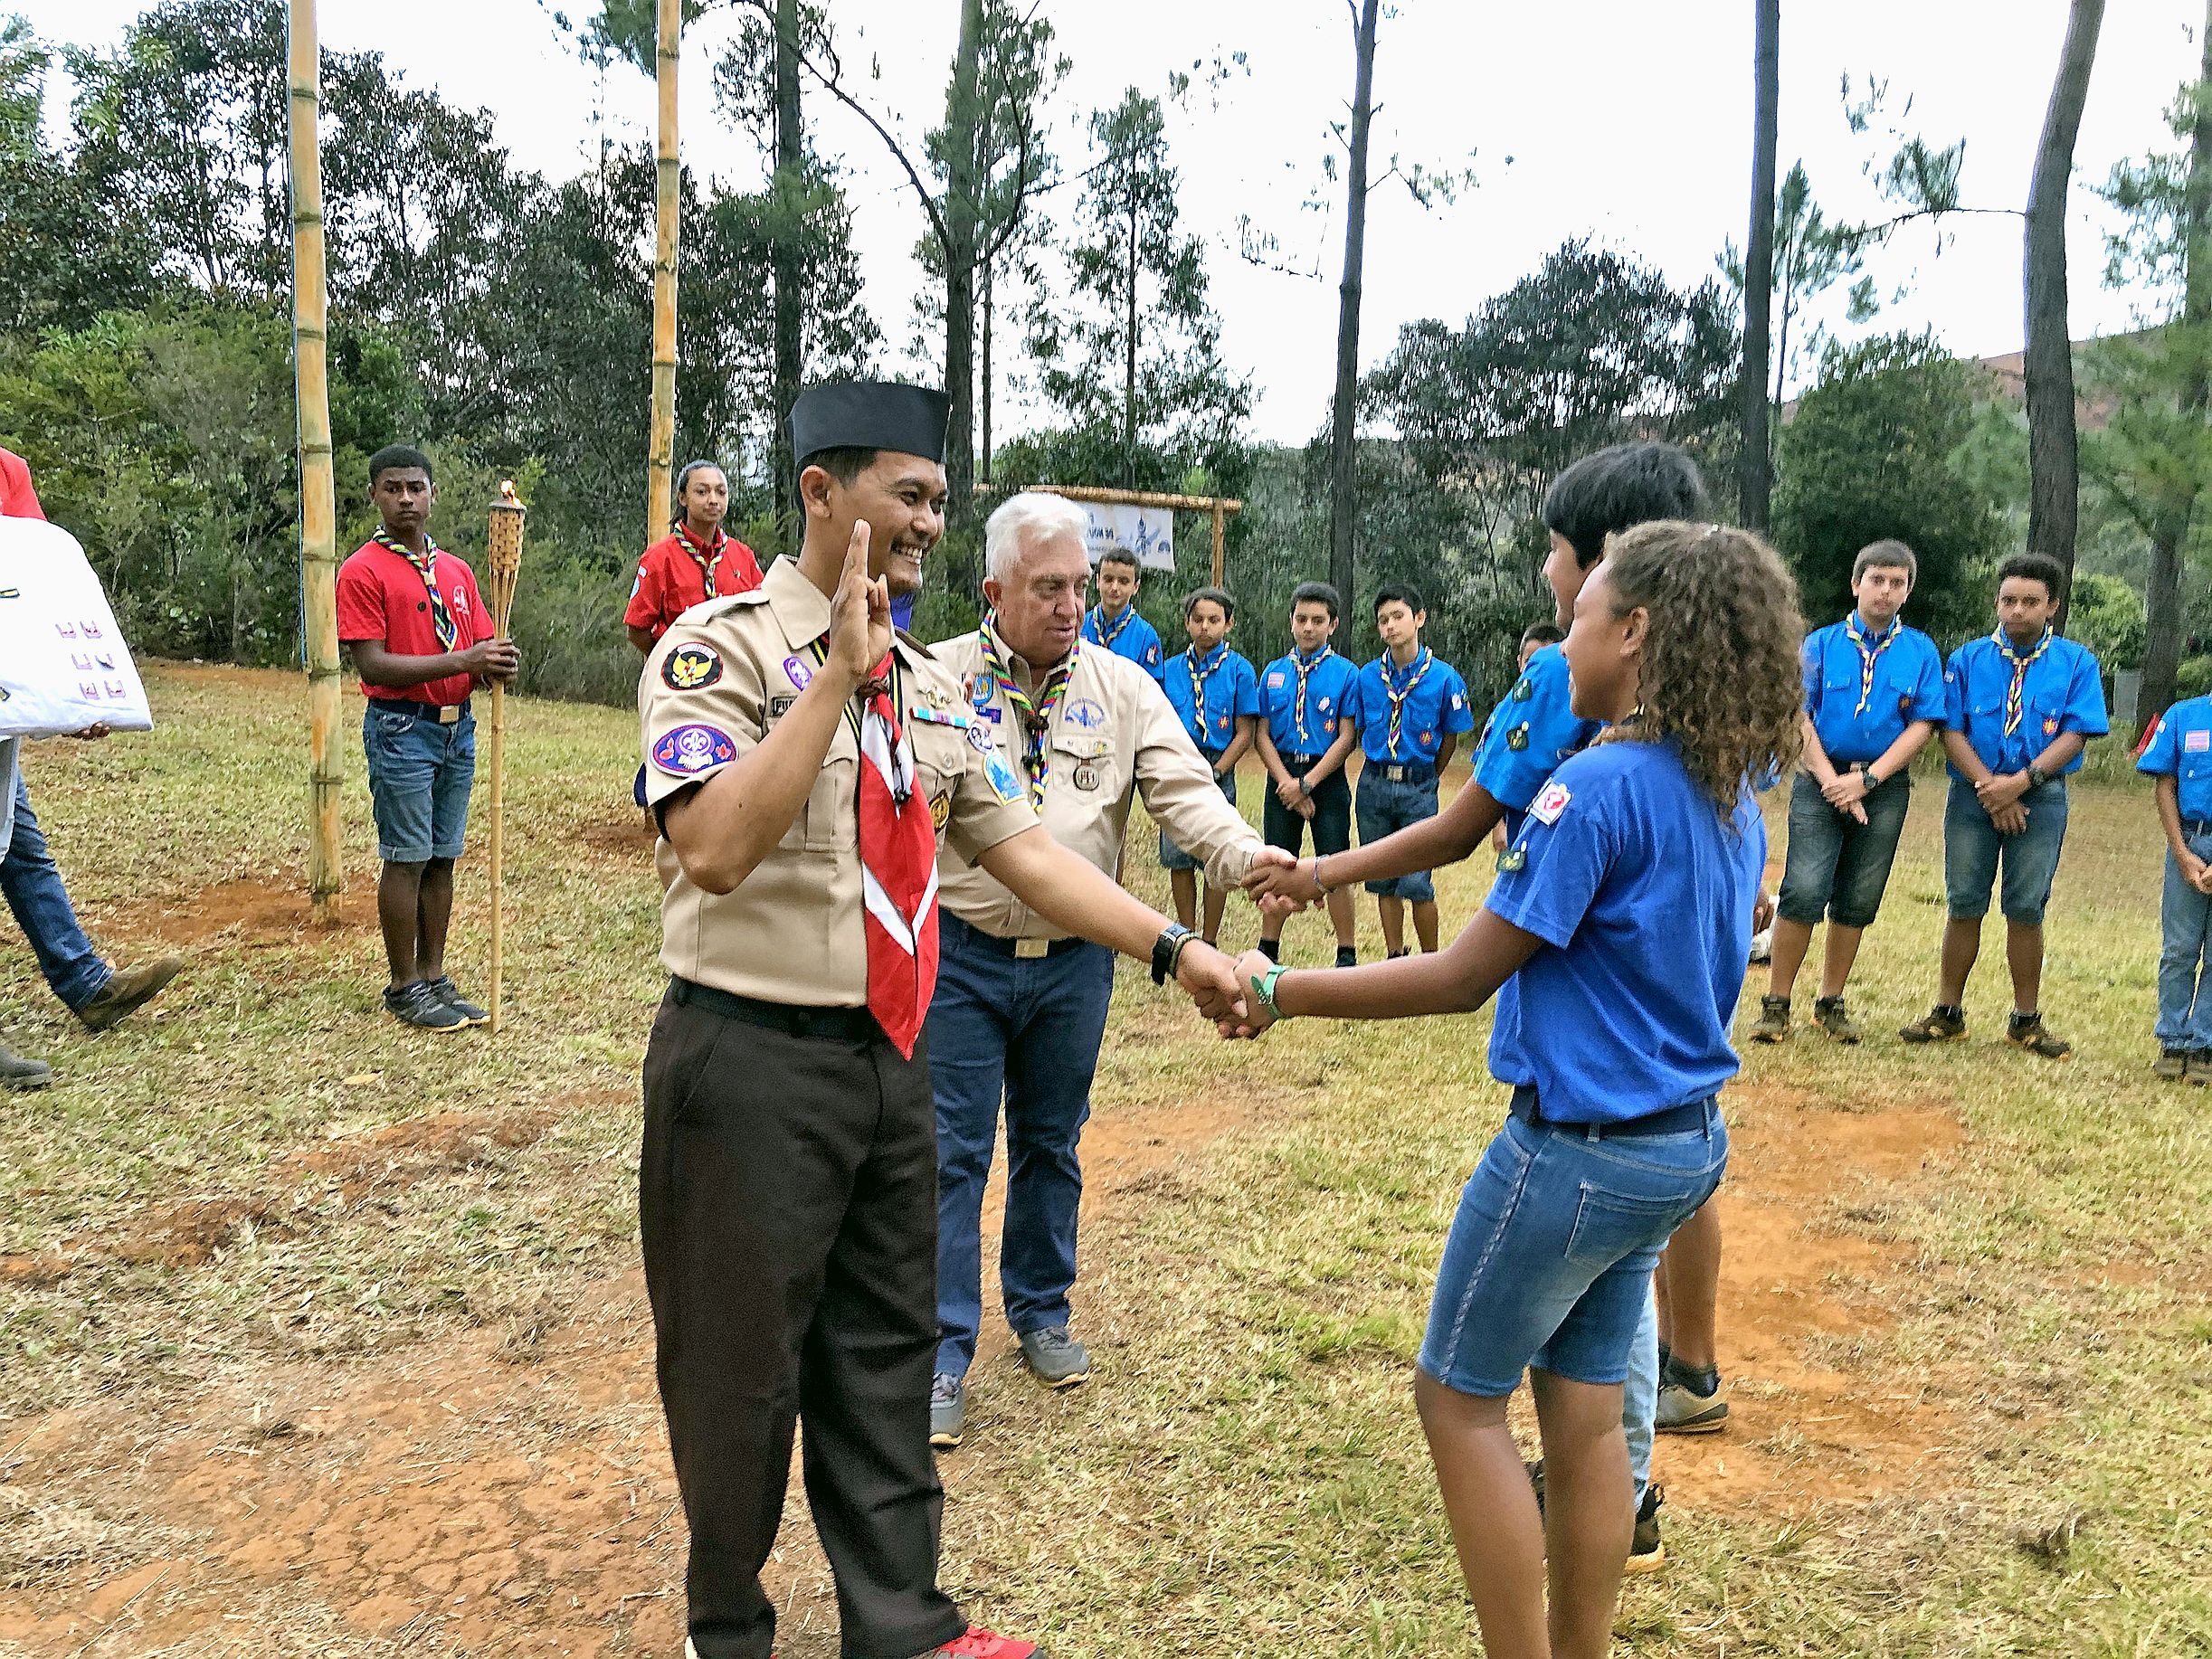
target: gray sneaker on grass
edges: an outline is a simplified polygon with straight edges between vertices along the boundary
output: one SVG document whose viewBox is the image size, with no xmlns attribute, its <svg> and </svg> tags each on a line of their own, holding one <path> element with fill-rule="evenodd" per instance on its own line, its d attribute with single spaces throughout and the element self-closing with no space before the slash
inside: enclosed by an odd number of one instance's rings
<svg viewBox="0 0 2212 1659">
<path fill-rule="evenodd" d="M 1055 1389 L 1077 1386 L 1088 1380 L 1091 1362 L 1086 1348 L 1071 1337 L 1068 1327 L 1063 1325 L 1020 1334 L 1018 1340 L 1024 1360 L 1040 1380 Z"/>
<path fill-rule="evenodd" d="M 935 1373 L 932 1380 L 930 1422 L 930 1444 L 933 1448 L 952 1449 L 960 1446 L 964 1432 L 964 1394 L 963 1379 L 947 1373 Z"/>
</svg>

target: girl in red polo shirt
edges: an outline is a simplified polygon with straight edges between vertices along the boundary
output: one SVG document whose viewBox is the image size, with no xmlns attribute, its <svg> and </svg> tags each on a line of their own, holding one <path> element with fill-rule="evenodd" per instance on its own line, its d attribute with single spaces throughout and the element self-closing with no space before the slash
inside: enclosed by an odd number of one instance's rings
<svg viewBox="0 0 2212 1659">
<path fill-rule="evenodd" d="M 677 477 L 678 512 L 670 535 L 649 547 L 641 556 L 624 618 L 628 637 L 641 653 L 649 655 L 668 627 L 686 610 L 707 600 L 749 591 L 759 586 L 764 577 L 753 550 L 723 531 L 730 495 L 725 473 L 711 461 L 696 460 L 685 466 Z"/>
</svg>

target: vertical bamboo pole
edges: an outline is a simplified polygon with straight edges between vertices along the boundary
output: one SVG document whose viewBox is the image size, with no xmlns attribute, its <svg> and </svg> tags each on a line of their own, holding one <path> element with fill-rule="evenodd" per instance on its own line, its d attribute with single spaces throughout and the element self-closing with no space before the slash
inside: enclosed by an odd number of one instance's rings
<svg viewBox="0 0 2212 1659">
<path fill-rule="evenodd" d="M 663 533 L 671 504 L 676 386 L 679 171 L 678 95 L 680 35 L 680 0 L 658 0 L 656 76 L 659 109 L 650 424 L 649 449 L 647 544 L 658 539 Z"/>
<path fill-rule="evenodd" d="M 310 800 L 309 881 L 314 919 L 334 924 L 343 885 L 340 840 L 341 770 L 337 735 L 341 690 L 334 583 L 337 571 L 334 478 L 328 389 L 325 244 L 318 134 L 319 65 L 315 0 L 290 0 L 289 136 L 292 217 L 297 426 L 300 467 L 302 604 L 310 738 Z"/>
<path fill-rule="evenodd" d="M 1225 513 L 1223 504 L 1216 499 L 1210 506 L 1211 548 L 1211 583 L 1218 588 L 1225 585 Z"/>
<path fill-rule="evenodd" d="M 493 680 L 489 689 L 490 718 L 489 843 L 491 901 L 489 996 L 491 1033 L 499 1034 L 503 1022 L 504 716 L 505 682 Z M 526 510 L 515 495 L 511 481 L 502 480 L 500 498 L 491 503 L 487 540 L 487 600 L 494 638 L 508 637 L 521 555 Z"/>
</svg>

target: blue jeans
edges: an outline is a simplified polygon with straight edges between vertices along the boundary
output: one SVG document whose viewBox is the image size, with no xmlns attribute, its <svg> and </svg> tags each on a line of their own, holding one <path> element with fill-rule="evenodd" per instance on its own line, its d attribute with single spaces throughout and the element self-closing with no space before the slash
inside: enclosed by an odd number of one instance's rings
<svg viewBox="0 0 2212 1659">
<path fill-rule="evenodd" d="M 964 1377 L 973 1359 L 982 1318 L 980 1214 L 1003 1097 L 1010 1161 L 1000 1256 L 1002 1300 L 1009 1324 L 1017 1336 L 1067 1323 L 1075 1274 L 1081 1173 L 1078 1153 L 1113 987 L 1114 953 L 1087 941 L 1071 941 L 1046 957 L 1019 960 L 949 913 L 941 917 L 939 975 L 926 1026 L 937 1123 L 938 1203 L 937 1266 L 939 1344 L 935 1370 Z"/>
<path fill-rule="evenodd" d="M 1829 805 L 1809 773 L 1799 771 L 1793 782 L 1790 801 L 1788 850 L 1777 909 L 1781 917 L 1809 927 L 1826 918 L 1835 925 L 1863 928 L 1874 923 L 1883 897 L 1910 803 L 1911 778 L 1902 772 L 1878 785 L 1862 802 L 1867 821 L 1863 825 Z"/>
<path fill-rule="evenodd" d="M 2016 835 L 2000 835 L 1970 783 L 1953 779 L 1946 805 L 1944 862 L 1947 911 L 1951 918 L 1980 920 L 1986 915 L 2001 865 L 2000 909 L 2007 921 L 2031 927 L 2041 925 L 2062 849 L 2068 811 L 2068 797 L 2064 781 L 2055 780 L 2028 791 L 2019 800 L 2027 813 L 2027 829 Z"/>
<path fill-rule="evenodd" d="M 2155 1035 L 2162 1048 L 2212 1052 L 2212 989 L 2202 966 L 2212 925 L 2212 898 L 2192 887 L 2184 878 L 2170 849 L 2167 854 L 2161 906 L 2162 945 L 2158 972 L 2158 1016 Z M 2186 837 L 2186 845 L 2198 858 L 2212 860 L 2212 833 Z"/>
<path fill-rule="evenodd" d="M 1635 1333 L 1624 1388 L 1622 1422 L 1630 1464 L 1635 1505 L 1640 1511 L 1649 1484 L 1659 1381 L 1658 1332 L 1656 1288 L 1647 1284 L 1644 1310 Z"/>
<path fill-rule="evenodd" d="M 451 725 L 416 716 L 391 700 L 369 699 L 364 720 L 364 743 L 380 858 L 388 863 L 422 864 L 432 858 L 455 859 L 461 856 L 475 765 L 475 726 L 472 715 L 464 712 Z"/>
<path fill-rule="evenodd" d="M 4 855 L 0 855 L 0 891 L 33 951 L 43 974 L 54 994 L 73 1010 L 81 1010 L 105 987 L 113 971 L 96 952 L 80 924 L 45 839 L 32 810 L 25 783 L 18 771 L 13 792 L 14 824 Z"/>
<path fill-rule="evenodd" d="M 1362 846 L 1435 816 L 1438 810 L 1438 784 L 1434 773 L 1424 782 L 1394 782 L 1382 776 L 1379 763 L 1369 762 L 1364 765 L 1357 786 L 1356 811 L 1360 840 Z M 1415 873 L 1363 884 L 1366 891 L 1380 896 L 1394 896 L 1411 903 L 1433 903 L 1435 896 L 1432 876 L 1427 872 Z"/>
<path fill-rule="evenodd" d="M 1492 1398 L 1510 1394 L 1530 1367 L 1592 1385 L 1625 1385 L 1652 1299 L 1651 1275 L 1666 1239 L 1714 1192 L 1725 1168 L 1728 1141 L 1716 1100 L 1708 1100 L 1698 1129 L 1636 1137 L 1508 1118 L 1466 1185 L 1445 1250 L 1419 1364 L 1426 1374 L 1462 1393 Z"/>
</svg>

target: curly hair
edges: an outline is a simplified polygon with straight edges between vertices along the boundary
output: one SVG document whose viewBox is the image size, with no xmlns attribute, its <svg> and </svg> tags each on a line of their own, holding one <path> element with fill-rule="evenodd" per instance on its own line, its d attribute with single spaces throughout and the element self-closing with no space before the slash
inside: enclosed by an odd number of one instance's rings
<svg viewBox="0 0 2212 1659">
<path fill-rule="evenodd" d="M 1642 606 L 1650 618 L 1638 664 L 1638 716 L 1608 729 L 1598 741 L 1675 739 L 1690 775 L 1725 814 L 1733 811 L 1746 781 L 1773 778 L 1794 765 L 1801 747 L 1801 646 L 1805 632 L 1795 581 L 1772 547 L 1751 531 L 1671 520 L 1645 523 L 1612 538 L 1604 562 L 1616 617 Z"/>
</svg>

